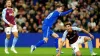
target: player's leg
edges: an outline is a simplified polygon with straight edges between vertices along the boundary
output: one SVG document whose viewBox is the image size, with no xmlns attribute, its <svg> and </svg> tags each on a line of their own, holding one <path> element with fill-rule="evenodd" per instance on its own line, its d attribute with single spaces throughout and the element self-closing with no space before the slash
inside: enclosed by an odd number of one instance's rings
<svg viewBox="0 0 100 56">
<path fill-rule="evenodd" d="M 15 46 L 17 42 L 18 38 L 18 33 L 17 26 L 15 24 L 12 28 L 12 32 L 14 36 L 12 45 L 11 50 L 12 51 L 15 53 L 17 53 L 16 49 L 15 51 Z"/>
<path fill-rule="evenodd" d="M 47 43 L 48 39 L 46 36 L 45 38 L 42 38 L 44 39 L 40 41 L 34 46 L 39 47 L 44 44 Z"/>
<path fill-rule="evenodd" d="M 59 37 L 58 34 L 57 34 L 53 32 L 52 35 L 55 39 L 54 45 L 55 43 L 56 50 L 58 50 L 59 44 L 58 46 L 58 41 Z"/>
<path fill-rule="evenodd" d="M 76 42 L 72 44 L 71 43 L 71 47 L 74 53 L 74 56 L 82 56 L 81 51 L 80 53 L 79 47 L 77 42 Z"/>
<path fill-rule="evenodd" d="M 93 45 L 90 37 L 85 36 L 84 38 L 84 42 L 88 42 L 88 45 L 91 55 L 97 55 L 97 53 L 94 53 L 93 50 Z"/>
<path fill-rule="evenodd" d="M 51 29 L 50 31 L 52 35 L 55 39 L 55 43 L 54 41 L 56 49 L 56 53 L 58 53 L 59 49 L 59 45 L 58 42 L 59 38 L 58 34 L 54 33 Z M 64 52 L 61 52 L 62 55 Z"/>
<path fill-rule="evenodd" d="M 50 35 L 50 27 L 46 27 L 48 28 L 43 29 L 43 40 L 39 41 L 36 45 L 36 47 L 38 47 L 48 42 L 48 38 Z"/>
<path fill-rule="evenodd" d="M 8 45 L 10 37 L 11 31 L 11 27 L 6 27 L 8 28 L 5 28 L 6 37 L 5 42 L 5 53 L 8 54 L 9 54 L 8 49 Z"/>
<path fill-rule="evenodd" d="M 41 40 L 35 45 L 31 45 L 31 54 L 32 52 L 33 51 L 38 47 L 39 47 L 44 44 L 48 42 L 48 38 L 50 35 L 50 28 L 48 27 L 44 27 L 46 28 L 42 29 L 43 33 L 43 40 Z"/>
<path fill-rule="evenodd" d="M 73 49 L 72 51 L 72 56 L 76 56 L 76 55 Z"/>
</svg>

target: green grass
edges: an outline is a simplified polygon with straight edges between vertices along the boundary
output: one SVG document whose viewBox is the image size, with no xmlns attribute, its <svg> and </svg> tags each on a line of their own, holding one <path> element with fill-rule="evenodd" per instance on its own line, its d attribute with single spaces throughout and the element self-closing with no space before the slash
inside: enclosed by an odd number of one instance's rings
<svg viewBox="0 0 100 56">
<path fill-rule="evenodd" d="M 2 47 L 0 47 L 0 56 L 56 56 L 55 48 L 37 48 L 31 55 L 30 52 L 30 48 L 28 47 L 17 47 L 16 49 L 18 52 L 18 54 L 14 54 L 11 50 L 10 52 L 10 47 L 9 50 L 10 54 L 8 54 L 8 55 L 4 53 L 4 48 Z M 72 56 L 72 49 L 70 48 L 64 48 L 61 50 L 65 53 L 63 54 L 60 55 L 62 56 Z M 85 48 L 82 48 L 80 49 L 83 56 L 90 56 L 90 54 L 89 49 Z M 97 50 L 95 47 L 94 51 L 99 54 L 96 56 L 100 56 L 100 49 L 98 48 Z"/>
</svg>

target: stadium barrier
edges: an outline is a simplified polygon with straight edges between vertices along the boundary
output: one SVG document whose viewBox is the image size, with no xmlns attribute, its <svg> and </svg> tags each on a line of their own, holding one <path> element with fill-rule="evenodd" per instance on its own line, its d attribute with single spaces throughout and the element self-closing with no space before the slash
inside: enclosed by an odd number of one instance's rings
<svg viewBox="0 0 100 56">
<path fill-rule="evenodd" d="M 16 45 L 18 47 L 30 47 L 33 43 L 33 45 L 37 43 L 39 40 L 43 39 L 42 34 L 43 33 L 19 33 L 19 36 L 18 41 Z M 100 48 L 100 33 L 93 33 L 94 37 L 96 37 L 92 40 L 93 44 L 93 47 L 96 48 Z M 49 37 L 48 44 L 45 44 L 41 47 L 54 47 L 55 46 L 54 43 L 54 39 L 51 37 Z M 6 36 L 5 33 L 0 33 L 0 47 L 4 47 L 4 41 Z M 70 48 L 70 44 L 69 46 L 68 40 L 66 40 L 64 45 L 66 48 Z M 80 49 L 81 47 L 88 48 L 88 47 L 87 43 L 80 45 Z M 13 35 L 11 35 L 11 40 L 10 38 L 9 46 L 11 46 L 13 38 Z M 83 36 L 89 36 L 87 34 L 81 33 L 78 35 Z M 62 34 L 63 33 L 58 33 L 61 38 Z M 59 42 L 61 39 L 60 37 Z"/>
</svg>

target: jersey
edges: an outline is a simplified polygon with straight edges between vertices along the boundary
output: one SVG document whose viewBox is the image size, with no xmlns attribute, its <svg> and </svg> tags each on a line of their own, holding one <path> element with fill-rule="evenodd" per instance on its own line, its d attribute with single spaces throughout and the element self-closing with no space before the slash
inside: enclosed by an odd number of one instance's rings
<svg viewBox="0 0 100 56">
<path fill-rule="evenodd" d="M 56 10 L 52 12 L 44 19 L 43 26 L 47 26 L 52 27 L 52 26 L 56 21 L 59 16 L 63 16 L 73 11 L 71 8 L 70 10 L 63 12 L 59 12 Z"/>
<path fill-rule="evenodd" d="M 3 8 L 2 14 L 2 18 L 5 23 L 5 26 L 8 27 L 10 26 L 7 24 L 11 24 L 15 25 L 16 23 L 15 22 L 15 18 L 13 8 L 8 8 L 10 9 L 6 8 L 4 10 Z"/>
<path fill-rule="evenodd" d="M 67 29 L 63 34 L 62 40 L 65 41 L 66 37 L 68 39 L 70 44 L 71 44 L 75 43 L 78 39 L 79 35 L 78 36 L 78 31 L 81 31 L 81 28 L 76 27 L 72 27 L 72 32 L 67 32 Z"/>
<path fill-rule="evenodd" d="M 44 37 L 48 37 L 54 33 L 51 29 L 52 26 L 56 21 L 59 16 L 62 16 L 67 14 L 73 11 L 71 8 L 70 10 L 63 12 L 59 12 L 56 10 L 52 12 L 45 18 L 42 26 L 43 36 Z"/>
</svg>

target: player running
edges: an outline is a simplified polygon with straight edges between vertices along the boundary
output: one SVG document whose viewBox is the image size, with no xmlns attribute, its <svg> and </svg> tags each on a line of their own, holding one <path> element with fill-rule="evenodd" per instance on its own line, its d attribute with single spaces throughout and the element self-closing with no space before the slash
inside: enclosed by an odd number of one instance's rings
<svg viewBox="0 0 100 56">
<path fill-rule="evenodd" d="M 62 41 L 60 45 L 59 51 L 58 54 L 56 56 L 60 56 L 60 53 L 64 42 L 66 40 L 66 37 L 69 40 L 70 45 L 74 52 L 74 53 L 76 56 L 82 56 L 82 55 L 79 49 L 79 46 L 78 45 L 84 43 L 84 42 L 88 42 L 88 46 L 90 50 L 91 55 L 96 55 L 96 53 L 93 52 L 93 45 L 92 45 L 92 41 L 91 40 L 94 39 L 94 36 L 87 31 L 81 28 L 78 28 L 78 27 L 72 27 L 70 22 L 69 22 L 65 24 L 65 28 L 66 28 L 65 32 L 63 33 Z M 78 31 L 82 31 L 88 34 L 90 37 L 87 36 L 80 36 L 78 35 Z M 91 38 L 90 38 L 91 37 Z"/>
<path fill-rule="evenodd" d="M 51 30 L 52 26 L 56 21 L 59 16 L 63 16 L 70 13 L 71 12 L 76 8 L 74 7 L 71 9 L 67 11 L 63 12 L 61 11 L 63 11 L 63 7 L 62 6 L 64 5 L 57 4 L 56 9 L 57 10 L 55 10 L 48 15 L 44 20 L 42 28 L 43 34 L 43 40 L 39 41 L 36 45 L 32 45 L 31 48 L 31 54 L 32 52 L 33 51 L 38 47 L 46 43 L 47 43 L 48 39 L 48 37 L 53 36 L 55 39 L 56 52 L 58 52 L 59 51 L 58 46 L 58 38 L 59 38 L 58 34 L 57 34 L 53 31 Z"/>
<path fill-rule="evenodd" d="M 3 9 L 2 14 L 2 19 L 5 23 L 5 31 L 6 35 L 5 44 L 5 53 L 8 54 L 9 54 L 8 49 L 8 45 L 11 33 L 12 32 L 14 36 L 13 43 L 12 44 L 11 51 L 14 51 L 12 52 L 17 53 L 17 51 L 15 49 L 15 45 L 18 39 L 18 33 L 17 26 L 15 21 L 15 17 L 13 8 L 10 7 L 12 7 L 12 3 L 11 0 L 7 0 L 6 3 L 6 8 Z"/>
</svg>

